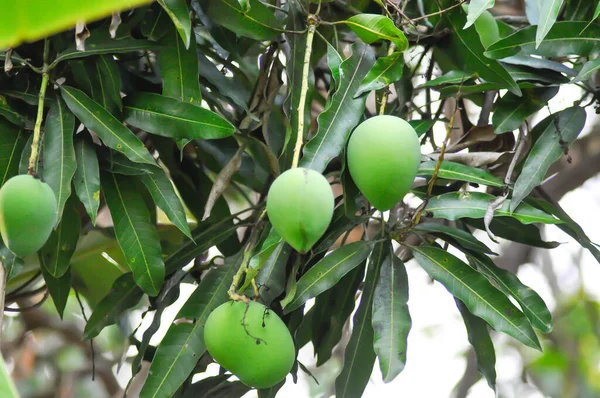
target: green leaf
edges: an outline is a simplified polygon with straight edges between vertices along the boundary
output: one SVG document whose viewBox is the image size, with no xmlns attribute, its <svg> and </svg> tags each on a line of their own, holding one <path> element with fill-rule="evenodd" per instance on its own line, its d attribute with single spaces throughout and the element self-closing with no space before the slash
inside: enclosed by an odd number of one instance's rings
<svg viewBox="0 0 600 398">
<path fill-rule="evenodd" d="M 585 29 L 586 23 L 577 21 L 565 21 L 555 23 L 539 47 L 536 47 L 536 26 L 531 26 L 517 31 L 513 34 L 491 45 L 484 54 L 491 59 L 502 59 L 519 53 L 539 55 L 549 57 L 561 57 L 576 54 L 584 57 L 596 51 L 600 48 L 600 25 L 592 24 L 589 28 Z"/>
<path fill-rule="evenodd" d="M 18 174 L 28 174 L 29 159 L 31 154 L 31 148 L 33 140 L 33 134 L 29 136 L 20 156 L 18 168 Z M 38 174 L 43 174 L 43 167 L 41 157 L 38 161 Z"/>
<path fill-rule="evenodd" d="M 547 242 L 541 239 L 540 230 L 534 225 L 524 225 L 515 219 L 508 217 L 495 217 L 490 224 L 489 228 L 495 236 L 527 245 L 542 248 L 549 249 L 558 247 L 561 244 L 557 242 Z M 464 219 L 464 222 L 469 225 L 481 230 L 486 230 L 482 219 Z M 562 224 L 558 224 L 559 228 L 563 225 Z"/>
<path fill-rule="evenodd" d="M 402 31 L 396 27 L 393 21 L 389 18 L 385 16 L 376 14 L 358 14 L 344 21 L 357 35 L 365 43 L 370 44 L 380 40 L 390 41 L 396 45 L 397 51 L 404 52 L 408 47 L 408 41 Z"/>
<path fill-rule="evenodd" d="M 0 262 L 2 262 L 6 272 L 6 281 L 9 282 L 23 271 L 24 267 L 24 261 L 16 256 L 0 241 Z"/>
<path fill-rule="evenodd" d="M 513 211 L 534 188 L 542 183 L 551 165 L 563 156 L 566 148 L 570 146 L 578 136 L 585 125 L 586 119 L 586 114 L 585 109 L 575 106 L 554 114 L 549 117 L 554 121 L 549 123 L 539 138 L 537 139 L 525 161 L 521 172 L 515 183 L 512 196 L 510 210 Z"/>
<path fill-rule="evenodd" d="M 137 163 L 136 164 L 120 153 L 110 149 L 104 153 L 107 154 L 101 158 L 101 168 L 112 173 L 133 176 L 139 176 L 153 173 L 151 172 L 157 168 L 152 166 L 144 167 Z"/>
<path fill-rule="evenodd" d="M 276 396 L 278 392 L 285 383 L 285 379 L 283 381 L 274 386 L 267 389 L 261 389 L 257 390 L 258 396 L 258 398 L 276 398 Z"/>
<path fill-rule="evenodd" d="M 7 398 L 20 398 L 20 396 L 9 372 L 6 366 L 6 364 L 2 355 L 0 355 L 0 396 Z"/>
<path fill-rule="evenodd" d="M 165 47 L 160 50 L 159 57 L 160 72 L 163 84 L 162 95 L 186 102 L 200 104 L 202 97 L 198 78 L 199 74 L 198 61 L 198 53 L 196 47 L 195 35 L 188 38 L 189 42 L 189 49 L 185 48 L 183 43 L 178 38 L 177 33 L 174 29 L 170 29 L 167 34 L 161 42 Z M 183 4 L 185 7 L 185 0 Z"/>
<path fill-rule="evenodd" d="M 468 232 L 460 229 L 437 223 L 422 223 L 413 227 L 411 231 L 418 231 L 430 233 L 456 246 L 472 251 L 489 254 L 495 254 L 494 252 Z"/>
<path fill-rule="evenodd" d="M 62 96 L 70 110 L 76 115 L 87 128 L 93 131 L 98 135 L 105 145 L 117 151 L 122 153 L 134 162 L 141 163 L 155 164 L 154 160 L 142 142 L 127 128 L 118 120 L 99 104 L 91 99 L 84 93 L 77 89 L 62 85 L 61 90 Z"/>
<path fill-rule="evenodd" d="M 124 107 L 125 122 L 131 125 L 151 133 L 175 139 L 210 139 L 229 137 L 235 132 L 235 127 L 221 116 L 213 112 L 190 103 L 152 93 L 139 93 L 126 99 Z"/>
<path fill-rule="evenodd" d="M 456 303 L 464 322 L 467 332 L 469 341 L 474 350 L 476 357 L 478 370 L 486 379 L 491 389 L 495 390 L 496 386 L 496 377 L 495 364 L 496 360 L 495 351 L 488 329 L 488 325 L 480 318 L 472 314 L 463 302 L 455 298 Z"/>
<path fill-rule="evenodd" d="M 537 69 L 548 70 L 564 74 L 568 76 L 575 76 L 578 74 L 575 70 L 568 67 L 559 62 L 554 61 L 546 59 L 530 56 L 523 54 L 518 54 L 507 58 L 503 58 L 501 62 L 505 64 L 525 66 L 530 68 Z"/>
<path fill-rule="evenodd" d="M 588 24 L 586 25 L 584 29 L 587 29 L 600 15 L 600 3 L 597 4 L 599 5 L 597 5 L 592 18 Z"/>
<path fill-rule="evenodd" d="M 135 51 L 140 51 L 158 49 L 159 47 L 156 43 L 144 40 L 139 40 L 127 37 L 119 39 L 112 39 L 107 36 L 96 35 L 92 35 L 86 42 L 84 51 L 79 51 L 75 45 L 71 46 L 57 55 L 57 56 L 50 66 L 52 68 L 56 66 L 59 62 L 71 59 L 84 58 L 94 55 L 111 54 L 127 53 Z"/>
<path fill-rule="evenodd" d="M 375 335 L 372 324 L 372 314 L 376 285 L 379 280 L 380 268 L 388 253 L 386 249 L 387 242 L 379 242 L 374 248 L 370 258 L 362 295 L 358 309 L 353 318 L 353 326 L 350 338 L 345 350 L 342 370 L 335 382 L 335 390 L 337 398 L 361 397 L 371 376 L 376 356 L 373 346 L 374 336 Z"/>
<path fill-rule="evenodd" d="M 50 296 L 59 315 L 62 319 L 71 288 L 72 284 L 72 277 L 70 269 L 67 269 L 65 273 L 59 277 L 55 277 L 49 273 L 47 269 L 42 264 L 41 269 L 44 280 Z"/>
<path fill-rule="evenodd" d="M 191 233 L 188 224 L 184 208 L 170 180 L 164 170 L 159 167 L 152 167 L 152 173 L 148 173 L 140 176 L 141 180 L 148 190 L 157 206 L 164 211 L 171 222 L 183 233 L 191 239 Z"/>
<path fill-rule="evenodd" d="M 585 81 L 592 78 L 594 74 L 600 67 L 600 57 L 598 57 L 585 63 L 583 67 L 579 73 L 571 82 L 572 83 L 580 82 L 581 81 Z"/>
<path fill-rule="evenodd" d="M 119 277 L 113 284 L 109 292 L 100 302 L 95 308 L 86 325 L 83 334 L 83 339 L 88 340 L 97 336 L 105 327 L 116 323 L 121 319 L 123 312 L 137 304 L 143 296 L 143 292 L 136 284 L 131 273 L 126 273 Z"/>
<path fill-rule="evenodd" d="M 340 154 L 345 145 L 351 131 L 361 119 L 366 104 L 366 94 L 355 99 L 354 94 L 374 63 L 374 54 L 370 46 L 357 42 L 351 46 L 352 55 L 342 62 L 340 66 L 340 83 L 324 111 L 317 118 L 319 127 L 314 137 L 305 145 L 302 158 L 299 166 L 313 169 L 319 172 L 323 171 L 332 159 Z"/>
<path fill-rule="evenodd" d="M 504 294 L 499 291 L 482 275 L 454 256 L 441 249 L 430 246 L 411 247 L 416 260 L 432 279 L 436 280 L 446 287 L 450 293 L 463 302 L 472 314 L 483 319 L 494 328 L 513 337 L 531 348 L 542 349 L 536 335 L 524 314 L 517 309 Z"/>
<path fill-rule="evenodd" d="M 487 210 L 489 202 L 495 199 L 494 195 L 478 192 L 452 192 L 431 198 L 426 206 L 425 211 L 431 212 L 435 218 L 443 218 L 453 221 L 462 218 L 483 218 Z M 511 201 L 508 200 L 503 203 L 502 207 L 495 211 L 495 216 L 499 217 L 506 216 L 510 216 L 518 220 L 524 224 L 529 224 L 537 222 L 548 224 L 558 224 L 562 222 L 554 217 L 525 203 L 523 203 L 512 212 L 508 211 Z"/>
<path fill-rule="evenodd" d="M 314 314 L 311 321 L 312 325 L 312 339 L 315 353 L 317 357 L 317 367 L 325 363 L 331 358 L 333 350 L 342 338 L 346 322 L 352 313 L 356 304 L 356 294 L 360 284 L 363 280 L 365 275 L 365 260 L 360 265 L 348 273 L 333 287 L 316 298 L 313 312 Z"/>
<path fill-rule="evenodd" d="M 468 73 L 461 71 L 453 70 L 437 78 L 433 79 L 418 86 L 417 89 L 428 88 L 436 87 L 444 85 L 453 85 L 465 83 L 475 77 L 476 75 L 472 73 Z"/>
<path fill-rule="evenodd" d="M 539 19 L 537 24 L 536 37 L 536 48 L 538 48 L 552 27 L 555 23 L 562 6 L 564 0 L 547 0 L 543 2 L 539 2 Z"/>
<path fill-rule="evenodd" d="M 258 0 L 249 0 L 250 10 L 246 11 L 242 8 L 237 0 L 214 0 L 207 3 L 206 13 L 211 20 L 231 30 L 240 36 L 244 36 L 257 40 L 268 40 L 272 39 L 282 31 L 281 25 L 274 15 L 271 9 Z"/>
<path fill-rule="evenodd" d="M 64 102 L 59 99 L 51 107 L 46 119 L 44 134 L 44 150 L 43 154 L 44 174 L 44 181 L 49 184 L 56 196 L 58 205 L 57 214 L 57 223 L 60 222 L 65 204 L 71 195 L 71 183 L 77 166 L 74 146 L 73 143 L 73 135 L 75 123 L 74 117 L 65 106 Z M 61 275 L 53 274 L 56 278 Z"/>
<path fill-rule="evenodd" d="M 175 318 L 183 318 L 194 319 L 196 323 L 181 323 L 171 325 L 157 350 L 151 365 L 149 375 L 140 393 L 140 398 L 171 398 L 193 370 L 199 359 L 206 350 L 203 337 L 204 327 L 207 318 L 212 311 L 228 299 L 227 291 L 231 282 L 233 275 L 239 266 L 242 256 L 238 254 L 232 258 L 228 258 L 223 266 L 211 270 L 202 280 L 198 287 L 186 302 Z"/>
<path fill-rule="evenodd" d="M 191 21 L 187 4 L 185 0 L 158 0 L 158 2 L 170 17 L 183 42 L 186 49 L 190 48 L 190 46 L 193 34 L 192 30 Z"/>
<path fill-rule="evenodd" d="M 518 277 L 510 272 L 496 266 L 490 258 L 484 255 L 469 256 L 469 258 L 476 266 L 479 271 L 484 275 L 502 292 L 508 296 L 512 296 L 518 303 L 526 317 L 528 318 L 533 327 L 545 333 L 549 333 L 552 329 L 552 316 L 546 305 L 540 296 L 533 290 L 521 282 Z"/>
<path fill-rule="evenodd" d="M 335 285 L 344 275 L 356 267 L 367 258 L 373 247 L 373 243 L 364 241 L 359 241 L 341 247 L 329 254 L 312 267 L 298 280 L 295 294 L 293 300 L 284 307 L 284 313 L 288 313 L 302 306 L 307 300 L 316 296 Z"/>
<path fill-rule="evenodd" d="M 546 87 L 548 88 L 527 89 L 523 90 L 523 95 L 519 97 L 511 93 L 507 93 L 495 103 L 492 119 L 492 124 L 496 133 L 501 133 L 513 131 L 519 128 L 525 120 L 528 117 L 546 106 L 550 100 L 558 93 L 560 87 Z"/>
<path fill-rule="evenodd" d="M 137 190 L 131 177 L 121 176 L 116 174 L 104 173 L 102 177 L 102 187 L 106 201 L 113 219 L 116 238 L 130 267 L 133 272 L 136 283 L 150 296 L 156 296 L 162 286 L 165 274 L 165 265 L 163 261 L 160 241 L 156 227 L 151 223 L 150 214 L 146 206 L 141 192 Z"/>
<path fill-rule="evenodd" d="M 394 253 L 393 248 L 390 242 L 384 242 L 384 256 L 380 266 L 380 275 L 373 296 L 372 319 L 372 326 L 374 333 L 373 347 L 378 357 L 383 381 L 388 383 L 401 373 L 406 364 L 407 346 L 407 339 L 412 323 L 407 303 L 409 296 L 408 279 L 404 263 Z"/>
<path fill-rule="evenodd" d="M 149 3 L 149 0 L 105 0 L 101 2 L 90 2 L 84 3 L 73 0 L 60 0 L 49 2 L 39 1 L 24 8 L 19 0 L 8 0 L 3 3 L 3 11 L 0 26 L 0 48 L 15 47 L 23 41 L 32 42 L 62 31 L 74 28 L 77 22 L 82 21 L 91 22 L 110 15 L 114 12 L 119 11 Z"/>
<path fill-rule="evenodd" d="M 94 226 L 96 225 L 96 218 L 98 211 L 100 200 L 100 179 L 98 161 L 94 146 L 88 139 L 80 138 L 75 141 L 75 151 L 77 166 L 74 177 L 73 183 L 76 193 L 83 204 Z"/>
<path fill-rule="evenodd" d="M 464 27 L 464 29 L 468 28 L 473 25 L 479 16 L 488 9 L 495 5 L 495 0 L 473 0 L 469 3 L 468 10 L 467 21 Z"/>
<path fill-rule="evenodd" d="M 284 292 L 286 281 L 286 265 L 292 251 L 289 245 L 284 242 L 279 242 L 273 249 L 271 253 L 266 259 L 255 279 L 256 282 L 259 287 L 259 295 L 261 302 L 268 306 L 278 297 Z"/>
<path fill-rule="evenodd" d="M 463 30 L 463 27 L 466 23 L 466 16 L 460 7 L 456 7 L 443 14 L 447 24 L 451 31 L 448 43 L 449 49 L 454 49 L 453 55 L 461 66 L 464 65 L 464 72 L 474 74 L 488 82 L 495 83 L 500 85 L 516 95 L 521 95 L 521 90 L 514 80 L 502 65 L 498 62 L 487 58 L 483 55 L 485 50 L 481 43 L 479 34 L 473 26 Z"/>
<path fill-rule="evenodd" d="M 28 137 L 24 130 L 18 130 L 8 123 L 0 120 L 0 187 L 10 178 L 18 174 L 21 155 L 25 147 Z"/>
<path fill-rule="evenodd" d="M 483 170 L 474 167 L 468 166 L 458 163 L 447 161 L 443 161 L 438 172 L 438 178 L 450 180 L 456 180 L 496 187 L 503 187 L 504 185 L 502 180 Z M 427 177 L 433 175 L 437 162 L 438 161 L 428 161 L 421 164 L 417 175 Z"/>
<path fill-rule="evenodd" d="M 26 120 L 26 118 L 12 108 L 4 96 L 0 96 L 0 116 L 3 116 L 7 120 L 12 123 L 20 127 L 27 127 L 31 130 L 31 123 Z"/>
<path fill-rule="evenodd" d="M 395 52 L 388 56 L 378 58 L 374 65 L 361 83 L 354 96 L 355 98 L 367 92 L 381 89 L 401 79 L 403 73 L 404 61 L 403 54 L 400 52 Z"/>
<path fill-rule="evenodd" d="M 205 79 L 205 84 L 210 87 L 214 87 L 222 96 L 229 98 L 237 105 L 248 112 L 247 105 L 251 93 L 237 76 L 227 77 L 203 54 L 199 52 L 197 54 L 197 58 L 199 65 L 199 72 L 201 77 Z"/>
<path fill-rule="evenodd" d="M 71 259 L 75 251 L 81 230 L 81 218 L 79 212 L 79 203 L 75 198 L 71 198 L 67 203 L 64 209 L 64 214 L 62 219 L 47 241 L 37 254 L 42 268 L 46 270 L 52 277 L 59 278 L 63 276 L 69 268 Z"/>
<path fill-rule="evenodd" d="M 414 128 L 416 133 L 417 133 L 418 138 L 422 136 L 430 130 L 431 130 L 434 125 L 436 122 L 436 120 L 430 120 L 425 119 L 421 120 L 413 120 L 409 121 L 409 124 Z"/>
<path fill-rule="evenodd" d="M 105 56 L 90 57 L 80 60 L 71 61 L 69 64 L 74 77 L 79 87 L 95 101 L 112 114 L 118 116 L 123 104 L 120 97 L 121 83 L 118 68 L 115 61 L 112 57 L 104 55 Z"/>
</svg>

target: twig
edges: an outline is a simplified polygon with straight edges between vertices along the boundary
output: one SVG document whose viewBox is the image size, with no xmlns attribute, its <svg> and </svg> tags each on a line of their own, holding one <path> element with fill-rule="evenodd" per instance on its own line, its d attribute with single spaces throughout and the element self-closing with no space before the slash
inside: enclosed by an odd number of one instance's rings
<svg viewBox="0 0 600 398">
<path fill-rule="evenodd" d="M 49 49 L 49 40 L 45 39 L 44 44 L 43 63 L 43 70 L 41 86 L 39 95 L 37 115 L 34 130 L 34 135 L 31 148 L 31 154 L 29 159 L 28 172 L 29 175 L 37 176 L 39 155 L 41 151 L 41 147 L 42 135 L 41 126 L 43 118 L 45 95 L 49 79 L 48 61 Z"/>
<path fill-rule="evenodd" d="M 292 168 L 296 168 L 298 165 L 301 150 L 303 142 L 304 128 L 304 118 L 306 97 L 308 89 L 308 79 L 312 49 L 312 44 L 318 20 L 316 16 L 311 14 L 309 15 L 307 20 L 308 26 L 308 32 L 306 37 L 305 54 L 303 67 L 300 102 L 298 108 L 298 126 L 296 142 L 293 153 Z"/>
<path fill-rule="evenodd" d="M 442 10 L 429 14 L 413 19 L 412 20 L 413 23 L 433 16 L 442 14 L 454 8 L 462 5 L 467 0 L 461 0 L 460 2 L 443 10 Z M 406 22 L 401 25 L 406 25 L 409 23 L 407 22 Z"/>
</svg>

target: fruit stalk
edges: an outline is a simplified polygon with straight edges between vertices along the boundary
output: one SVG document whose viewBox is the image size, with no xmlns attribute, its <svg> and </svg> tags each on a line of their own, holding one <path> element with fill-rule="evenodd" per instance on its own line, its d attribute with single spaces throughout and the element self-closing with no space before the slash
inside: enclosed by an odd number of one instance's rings
<svg viewBox="0 0 600 398">
<path fill-rule="evenodd" d="M 303 65 L 300 101 L 298 108 L 298 125 L 296 142 L 293 153 L 292 169 L 298 166 L 301 148 L 303 143 L 304 125 L 304 118 L 306 98 L 308 89 L 308 78 L 310 66 L 310 61 L 312 50 L 312 45 L 318 19 L 313 15 L 309 15 L 307 20 L 308 26 L 306 39 L 305 54 Z"/>
<path fill-rule="evenodd" d="M 43 117 L 45 95 L 49 79 L 48 59 L 49 49 L 49 42 L 46 38 L 44 42 L 43 65 L 42 81 L 39 95 L 37 115 L 34 130 L 34 134 L 28 168 L 28 174 L 35 176 L 37 176 L 38 165 L 38 161 L 41 150 L 42 133 L 41 128 Z"/>
<path fill-rule="evenodd" d="M 379 116 L 385 114 L 385 109 L 386 107 L 389 94 L 389 89 L 387 85 L 384 89 L 381 100 L 379 112 Z M 387 56 L 391 56 L 395 50 L 396 49 L 395 44 L 390 42 L 390 44 L 388 48 Z"/>
</svg>

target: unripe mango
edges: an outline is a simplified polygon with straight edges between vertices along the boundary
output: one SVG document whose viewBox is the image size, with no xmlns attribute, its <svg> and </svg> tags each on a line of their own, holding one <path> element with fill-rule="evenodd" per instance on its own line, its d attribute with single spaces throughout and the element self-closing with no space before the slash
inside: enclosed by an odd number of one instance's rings
<svg viewBox="0 0 600 398">
<path fill-rule="evenodd" d="M 328 182 L 324 176 L 314 170 L 303 168 L 295 168 L 286 171 L 277 177 L 269 189 L 267 201 L 267 214 L 274 229 L 289 244 L 300 253 L 305 253 L 320 239 L 327 229 L 332 219 L 334 207 L 334 198 L 332 190 Z"/>
<path fill-rule="evenodd" d="M 243 384 L 260 389 L 272 387 L 285 378 L 290 371 L 295 361 L 295 346 L 289 330 L 283 321 L 273 312 L 260 303 L 252 301 L 247 304 L 241 301 L 230 301 L 216 308 L 207 318 L 204 330 L 204 337 L 207 350 L 217 363 L 238 377 Z"/>
<path fill-rule="evenodd" d="M 18 175 L 8 180 L 0 189 L 0 234 L 5 245 L 16 255 L 22 258 L 38 251 L 48 239 L 56 223 L 57 201 L 54 193 L 49 185 L 30 175 Z"/>
<path fill-rule="evenodd" d="M 420 160 L 420 146 L 418 136 L 410 124 L 398 117 L 387 115 L 379 115 L 362 122 L 354 131 L 349 140 L 347 150 L 347 165 L 352 178 L 360 190 L 376 209 L 383 211 L 389 210 L 402 199 L 411 188 L 419 168 Z"/>
</svg>

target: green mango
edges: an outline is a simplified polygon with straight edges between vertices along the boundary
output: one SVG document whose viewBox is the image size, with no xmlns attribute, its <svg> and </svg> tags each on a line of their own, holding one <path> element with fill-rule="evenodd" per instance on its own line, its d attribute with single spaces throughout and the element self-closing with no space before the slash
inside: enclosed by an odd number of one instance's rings
<svg viewBox="0 0 600 398">
<path fill-rule="evenodd" d="M 290 371 L 295 361 L 295 346 L 291 335 L 286 325 L 275 313 L 259 303 L 251 301 L 247 304 L 241 301 L 229 301 L 216 308 L 207 318 L 204 329 L 204 337 L 207 350 L 216 362 L 239 378 L 241 382 L 248 386 L 260 389 L 272 387 L 284 379 Z"/>
<path fill-rule="evenodd" d="M 420 160 L 420 145 L 418 137 L 411 125 L 399 117 L 387 115 L 378 115 L 363 122 L 356 127 L 349 140 L 347 150 L 347 163 L 350 174 L 359 189 L 377 210 L 385 211 L 390 209 L 401 200 L 411 188 L 419 168 Z"/>
<path fill-rule="evenodd" d="M 57 201 L 54 193 L 49 185 L 30 175 L 18 175 L 8 180 L 0 189 L 0 234 L 5 245 L 18 257 L 23 258 L 38 251 L 48 239 L 56 223 L 57 207 Z"/>
<path fill-rule="evenodd" d="M 267 213 L 272 226 L 283 238 L 289 244 L 300 253 L 306 253 L 323 235 L 327 229 L 332 219 L 334 207 L 334 196 L 329 183 L 323 175 L 313 170 L 304 168 L 295 168 L 286 171 L 276 178 L 269 190 L 267 200 Z"/>
</svg>

